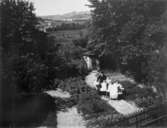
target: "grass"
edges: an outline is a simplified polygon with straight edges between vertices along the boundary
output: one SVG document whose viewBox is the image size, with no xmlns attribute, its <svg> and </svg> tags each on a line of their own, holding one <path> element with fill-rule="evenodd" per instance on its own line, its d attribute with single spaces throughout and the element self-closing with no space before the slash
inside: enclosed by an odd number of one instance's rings
<svg viewBox="0 0 167 128">
<path fill-rule="evenodd" d="M 68 43 L 73 41 L 74 40 L 79 39 L 85 36 L 86 36 L 87 32 L 87 29 L 83 29 L 79 30 L 67 30 L 57 31 L 50 34 L 50 35 L 54 37 L 57 42 L 62 43 Z"/>
<path fill-rule="evenodd" d="M 137 83 L 132 83 L 128 81 L 122 81 L 121 83 L 125 89 L 126 91 L 126 93 L 125 100 L 130 101 L 136 102 L 134 103 L 139 107 L 143 108 L 147 108 L 152 105 L 157 104 L 159 104 L 160 100 L 159 102 L 159 98 L 156 97 L 159 97 L 158 94 L 154 93 L 152 89 L 149 87 L 139 88 L 141 87 L 137 86 Z"/>
</svg>

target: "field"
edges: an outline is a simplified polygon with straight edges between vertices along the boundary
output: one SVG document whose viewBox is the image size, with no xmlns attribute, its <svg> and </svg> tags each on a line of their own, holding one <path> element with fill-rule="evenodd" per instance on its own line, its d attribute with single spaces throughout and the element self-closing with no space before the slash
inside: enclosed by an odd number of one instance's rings
<svg viewBox="0 0 167 128">
<path fill-rule="evenodd" d="M 50 36 L 53 36 L 58 43 L 68 43 L 74 41 L 72 40 L 76 40 L 81 38 L 87 35 L 87 31 L 88 33 L 87 29 L 83 29 L 79 30 L 68 30 L 56 31 L 50 34 Z"/>
</svg>

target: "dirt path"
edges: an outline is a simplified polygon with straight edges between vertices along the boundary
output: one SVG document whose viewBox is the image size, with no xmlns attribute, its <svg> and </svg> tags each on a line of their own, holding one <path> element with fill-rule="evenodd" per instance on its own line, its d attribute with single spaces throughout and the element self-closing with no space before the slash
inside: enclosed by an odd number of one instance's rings
<svg viewBox="0 0 167 128">
<path fill-rule="evenodd" d="M 69 98 L 72 96 L 67 92 L 60 90 L 62 89 L 58 89 L 56 90 L 51 90 L 44 92 L 46 93 L 52 97 L 54 98 L 58 97 L 59 98 Z"/>
<path fill-rule="evenodd" d="M 83 119 L 83 118 L 78 112 L 76 107 L 71 107 L 73 108 L 68 108 L 67 111 L 59 111 L 57 114 L 57 128 L 86 128 L 86 124 L 84 120 Z"/>
<path fill-rule="evenodd" d="M 107 98 L 103 97 L 102 96 L 102 100 L 108 101 L 106 102 L 118 112 L 121 114 L 126 115 L 133 114 L 134 113 L 142 110 L 142 108 L 138 108 L 134 103 L 130 103 L 124 100 L 111 100 Z"/>
<path fill-rule="evenodd" d="M 57 114 L 57 128 L 86 128 L 86 124 L 83 118 L 78 112 L 76 107 L 71 107 L 73 108 L 67 108 L 66 110 L 58 111 Z M 51 97 L 56 98 L 56 97 L 64 99 L 65 98 L 69 98 L 72 96 L 67 92 L 65 92 L 60 89 L 56 89 L 58 90 L 51 90 L 44 92 L 46 93 L 51 96 Z"/>
</svg>

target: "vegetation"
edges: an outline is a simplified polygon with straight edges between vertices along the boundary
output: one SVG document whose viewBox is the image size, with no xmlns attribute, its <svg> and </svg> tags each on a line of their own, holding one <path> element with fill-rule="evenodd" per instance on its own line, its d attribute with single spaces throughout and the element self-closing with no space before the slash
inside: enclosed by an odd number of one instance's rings
<svg viewBox="0 0 167 128">
<path fill-rule="evenodd" d="M 52 27 L 47 29 L 47 32 L 62 31 L 63 30 L 78 30 L 83 29 L 87 27 L 87 23 L 82 24 L 78 23 L 62 23 L 61 25 L 57 25 L 55 28 L 54 26 Z"/>
<path fill-rule="evenodd" d="M 38 18 L 35 16 L 33 4 L 29 2 L 21 0 L 5 0 L 0 3 L 0 8 L 2 12 L 1 24 L 2 24 L 3 77 L 3 83 L 7 88 L 9 84 L 21 92 L 25 92 L 29 94 L 33 92 L 40 92 L 46 89 L 52 89 L 61 88 L 61 89 L 69 92 L 72 96 L 68 102 L 57 99 L 56 106 L 64 107 L 62 104 L 69 106 L 77 105 L 79 111 L 81 111 L 86 119 L 94 120 L 89 124 L 94 125 L 98 124 L 101 127 L 107 127 L 112 125 L 112 121 L 117 121 L 123 117 L 119 114 L 104 101 L 100 97 L 95 90 L 88 88 L 84 81 L 83 77 L 87 72 L 85 65 L 82 58 L 84 51 L 92 53 L 99 58 L 101 69 L 111 69 L 115 71 L 128 72 L 135 78 L 137 82 L 141 82 L 147 85 L 153 85 L 157 86 L 162 94 L 165 94 L 166 82 L 166 67 L 167 61 L 166 50 L 167 48 L 165 35 L 167 31 L 166 26 L 166 8 L 167 2 L 162 0 L 160 1 L 154 0 L 150 2 L 150 0 L 142 0 L 138 1 L 128 0 L 121 0 L 117 1 L 113 0 L 90 0 L 92 11 L 92 23 L 89 27 L 89 34 L 84 31 L 75 30 L 75 32 L 68 29 L 77 29 L 85 27 L 72 24 L 62 24 L 59 29 L 64 31 L 52 33 L 48 34 L 37 29 L 38 22 Z M 121 84 L 126 88 L 127 94 L 125 98 L 126 100 L 133 101 L 140 107 L 148 107 L 149 105 L 158 103 L 155 99 L 157 95 L 148 88 L 142 89 L 125 81 Z"/>
<path fill-rule="evenodd" d="M 39 31 L 36 27 L 38 24 L 38 18 L 35 16 L 33 4 L 26 1 L 18 0 L 20 1 L 12 0 L 5 0 L 7 1 L 2 1 L 0 7 L 2 11 L 2 40 L 4 71 L 4 82 L 10 81 L 11 83 L 15 83 L 16 88 L 21 91 L 29 92 L 38 91 L 49 88 L 51 84 L 52 85 L 55 78 L 65 78 L 78 73 L 76 65 L 78 66 L 78 62 L 76 62 L 73 58 L 78 59 L 78 55 L 80 55 L 79 47 L 75 48 L 75 45 L 71 45 L 65 46 L 58 44 L 51 36 L 46 33 Z"/>
<path fill-rule="evenodd" d="M 51 51 L 51 44 L 45 42 L 48 42 L 47 36 L 45 33 L 41 32 L 36 29 L 37 21 L 37 19 L 34 13 L 33 14 L 34 9 L 33 4 L 25 1 L 6 0 L 8 1 L 2 1 L 1 5 L 2 15 L 2 41 L 3 55 L 5 70 L 4 79 L 8 80 L 12 80 L 18 86 L 24 90 L 24 91 L 37 90 L 49 83 L 48 78 L 48 63 L 47 56 L 49 52 L 50 49 Z"/>
<path fill-rule="evenodd" d="M 165 24 L 166 6 L 166 1 L 144 0 L 137 1 L 129 0 L 123 1 L 125 0 L 118 0 L 120 1 L 112 0 L 101 0 L 103 1 L 95 0 L 90 0 L 91 5 L 89 6 L 93 8 L 92 15 L 93 20 L 92 23 L 92 30 L 91 34 L 92 43 L 89 44 L 89 50 L 95 54 L 97 54 L 102 62 L 101 65 L 104 68 L 110 68 L 114 70 L 118 70 L 123 72 L 130 71 L 138 82 L 144 81 L 146 83 L 155 81 L 155 77 L 157 77 L 156 73 L 161 73 L 159 65 L 162 60 L 157 60 L 162 55 L 159 53 L 165 46 L 166 39 L 165 37 L 166 33 L 166 29 L 164 29 Z M 161 63 L 161 70 L 163 65 L 167 65 L 165 63 Z M 160 75 L 157 76 L 160 77 Z"/>
<path fill-rule="evenodd" d="M 106 103 L 106 101 L 101 100 L 100 96 L 97 93 L 97 91 L 87 86 L 84 80 L 80 77 L 77 77 L 73 78 L 68 78 L 64 80 L 58 81 L 55 82 L 58 83 L 58 88 L 60 88 L 63 90 L 70 92 L 71 96 L 70 100 L 68 101 L 68 105 L 76 105 L 79 111 L 80 112 L 81 112 L 84 117 L 88 122 L 88 126 L 93 127 L 91 126 L 96 126 L 103 127 L 108 124 L 108 121 L 111 122 L 118 120 L 120 119 L 118 118 L 124 117 L 117 112 L 111 107 Z M 110 125 L 111 127 L 111 124 Z"/>
<path fill-rule="evenodd" d="M 126 90 L 125 99 L 126 100 L 131 102 L 131 101 L 135 102 L 138 107 L 144 108 L 148 108 L 153 105 L 158 104 L 160 103 L 162 99 L 161 99 L 159 94 L 153 91 L 152 88 L 148 87 L 144 87 L 142 88 L 140 87 L 136 84 L 132 84 L 131 82 L 127 81 L 122 81 L 121 83 L 125 89 Z"/>
<path fill-rule="evenodd" d="M 86 38 L 85 35 L 75 39 L 72 37 L 69 44 L 61 44 L 55 37 L 49 36 L 45 33 L 40 31 L 36 28 L 38 21 L 34 13 L 34 8 L 32 3 L 24 1 L 7 0 L 1 2 L 2 18 L 2 42 L 5 71 L 8 75 L 4 75 L 4 79 L 8 79 L 9 77 L 13 80 L 22 88 L 26 90 L 39 90 L 45 86 L 52 85 L 54 78 L 66 78 L 74 74 L 74 76 L 81 75 L 83 70 L 82 53 L 86 51 L 93 52 L 100 60 L 102 69 L 109 68 L 116 70 L 120 70 L 123 72 L 127 71 L 131 73 L 138 82 L 153 83 L 161 87 L 165 80 L 164 75 L 166 72 L 164 68 L 166 64 L 166 60 L 165 51 L 166 47 L 165 43 L 166 39 L 165 37 L 166 29 L 165 27 L 166 1 L 153 1 L 151 2 L 146 0 L 138 1 L 133 1 L 129 0 L 125 1 L 119 1 L 111 0 L 107 1 L 103 0 L 101 2 L 97 0 L 90 0 L 91 4 L 90 6 L 94 9 L 92 12 L 92 23 L 89 29 L 91 32 Z"/>
</svg>

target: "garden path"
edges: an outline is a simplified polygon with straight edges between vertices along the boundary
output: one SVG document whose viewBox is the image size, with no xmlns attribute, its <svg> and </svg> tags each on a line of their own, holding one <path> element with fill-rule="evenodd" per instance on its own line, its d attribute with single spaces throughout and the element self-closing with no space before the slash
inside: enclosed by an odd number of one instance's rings
<svg viewBox="0 0 167 128">
<path fill-rule="evenodd" d="M 44 92 L 46 93 L 52 97 L 55 98 L 59 97 L 57 98 L 70 98 L 71 96 L 68 92 L 64 91 L 60 90 L 62 89 L 58 89 L 56 90 L 51 90 Z"/>
<path fill-rule="evenodd" d="M 71 107 L 73 108 L 68 108 L 64 110 L 61 110 L 57 112 L 57 128 L 86 128 L 86 123 L 80 113 L 78 113 L 76 106 Z M 67 92 L 60 90 L 62 89 L 58 89 L 56 90 L 52 90 L 44 92 L 46 93 L 52 97 L 54 98 L 58 97 L 63 99 L 64 98 L 69 98 L 72 96 Z"/>
<path fill-rule="evenodd" d="M 106 101 L 107 101 L 108 104 L 115 109 L 115 110 L 121 114 L 126 115 L 133 114 L 134 113 L 142 110 L 142 108 L 139 108 L 133 103 L 128 102 L 124 100 L 112 100 L 108 98 L 104 97 L 102 97 L 100 98 Z"/>
<path fill-rule="evenodd" d="M 69 108 L 65 111 L 59 111 L 57 114 L 57 128 L 86 128 L 86 124 L 83 118 L 78 112 L 76 107 L 71 107 L 73 108 Z"/>
</svg>

